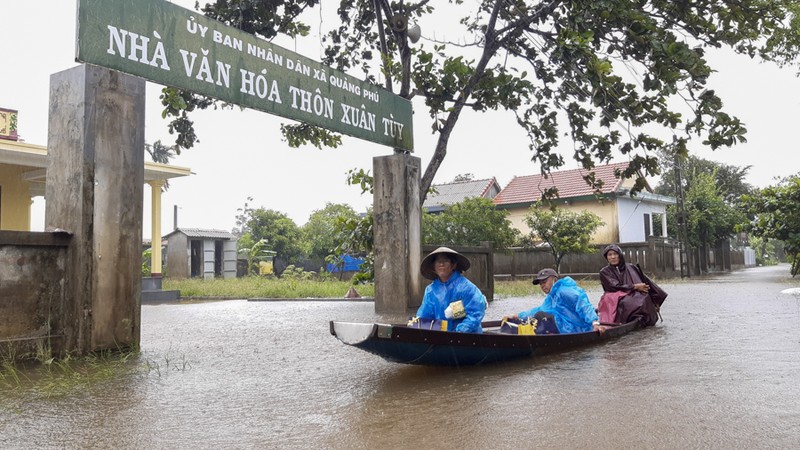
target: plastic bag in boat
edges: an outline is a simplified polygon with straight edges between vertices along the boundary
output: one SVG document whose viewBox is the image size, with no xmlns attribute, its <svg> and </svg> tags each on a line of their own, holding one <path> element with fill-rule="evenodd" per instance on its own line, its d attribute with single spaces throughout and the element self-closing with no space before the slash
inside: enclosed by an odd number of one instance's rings
<svg viewBox="0 0 800 450">
<path fill-rule="evenodd" d="M 442 331 L 448 331 L 448 327 L 449 325 L 447 320 L 432 319 L 413 317 L 408 321 L 407 326 L 413 328 Z"/>
</svg>

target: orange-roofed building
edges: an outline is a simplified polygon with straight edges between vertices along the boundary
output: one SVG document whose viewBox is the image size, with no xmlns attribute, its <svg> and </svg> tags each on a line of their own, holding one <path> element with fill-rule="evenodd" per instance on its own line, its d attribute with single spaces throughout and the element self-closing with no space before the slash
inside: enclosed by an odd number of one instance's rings
<svg viewBox="0 0 800 450">
<path fill-rule="evenodd" d="M 541 200 L 545 192 L 554 187 L 559 192 L 555 202 L 558 207 L 577 212 L 587 210 L 599 216 L 604 223 L 592 237 L 592 242 L 597 244 L 612 243 L 643 242 L 652 236 L 667 237 L 666 206 L 675 203 L 675 198 L 654 194 L 648 184 L 644 190 L 632 197 L 629 192 L 634 185 L 634 179 L 622 179 L 617 176 L 627 168 L 629 163 L 625 162 L 598 166 L 591 170 L 577 169 L 551 172 L 547 177 L 540 174 L 515 177 L 493 200 L 498 208 L 507 209 L 510 213 L 508 218 L 514 227 L 526 235 L 531 232 L 524 220 L 532 204 Z M 583 178 L 593 171 L 597 180 L 602 180 L 602 186 L 597 192 Z"/>
</svg>

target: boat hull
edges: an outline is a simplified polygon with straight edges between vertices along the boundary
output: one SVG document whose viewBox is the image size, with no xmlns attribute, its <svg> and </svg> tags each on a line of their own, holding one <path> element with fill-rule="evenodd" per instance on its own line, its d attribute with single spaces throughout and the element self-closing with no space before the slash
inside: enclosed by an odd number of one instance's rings
<svg viewBox="0 0 800 450">
<path fill-rule="evenodd" d="M 380 356 L 389 361 L 407 364 L 453 366 L 462 366 L 488 364 L 558 352 L 595 344 L 618 337 L 638 328 L 638 322 L 608 327 L 604 333 L 595 332 L 547 335 L 518 335 L 499 332 L 500 321 L 483 322 L 484 334 L 451 332 L 414 328 L 397 324 L 374 324 L 330 321 L 330 332 L 344 343 Z"/>
</svg>

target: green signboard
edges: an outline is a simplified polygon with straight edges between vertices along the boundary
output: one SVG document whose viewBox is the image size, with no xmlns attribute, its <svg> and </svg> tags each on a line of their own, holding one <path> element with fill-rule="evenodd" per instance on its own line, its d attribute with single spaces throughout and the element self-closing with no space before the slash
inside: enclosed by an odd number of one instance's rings
<svg viewBox="0 0 800 450">
<path fill-rule="evenodd" d="M 329 67 L 252 35 L 207 18 L 201 14 L 161 0 L 78 0 L 77 61 L 97 65 L 144 78 L 157 83 L 194 92 L 228 102 L 311 124 L 373 142 L 413 151 L 412 110 L 410 102 L 379 87 Z"/>
</svg>

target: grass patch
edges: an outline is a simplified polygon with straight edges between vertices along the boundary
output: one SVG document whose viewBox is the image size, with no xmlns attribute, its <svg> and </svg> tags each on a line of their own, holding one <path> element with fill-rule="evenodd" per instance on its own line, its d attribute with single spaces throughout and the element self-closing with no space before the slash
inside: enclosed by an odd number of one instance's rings
<svg viewBox="0 0 800 450">
<path fill-rule="evenodd" d="M 253 276 L 227 279 L 213 279 L 209 280 L 199 279 L 171 280 L 165 277 L 162 288 L 166 290 L 179 290 L 182 297 L 228 298 L 233 299 L 264 298 L 344 298 L 352 284 L 348 281 L 283 278 L 273 278 Z M 362 297 L 374 297 L 374 284 L 369 284 L 354 286 Z"/>
<path fill-rule="evenodd" d="M 151 376 L 161 377 L 168 372 L 182 372 L 191 370 L 191 364 L 183 354 L 175 356 L 168 353 L 157 359 L 144 355 L 137 350 L 108 350 L 77 357 L 68 355 L 61 359 L 51 358 L 44 360 L 34 359 L 13 360 L 4 355 L 0 361 L 0 404 L 7 400 L 13 403 L 14 397 L 31 396 L 43 398 L 55 398 L 73 395 L 77 392 L 85 391 L 99 384 L 132 377 Z"/>
<path fill-rule="evenodd" d="M 35 393 L 44 397 L 56 397 L 66 395 L 89 386 L 124 375 L 136 372 L 147 367 L 137 362 L 138 351 L 105 351 L 93 353 L 82 357 L 67 356 L 61 359 L 49 358 L 44 360 L 36 359 L 14 360 L 4 357 L 0 365 L 0 389 L 11 391 L 18 389 Z"/>
<path fill-rule="evenodd" d="M 529 296 L 536 294 L 541 294 L 541 290 L 531 284 L 530 280 L 516 280 L 512 281 L 495 281 L 494 286 L 494 293 L 496 298 L 522 297 Z"/>
</svg>

